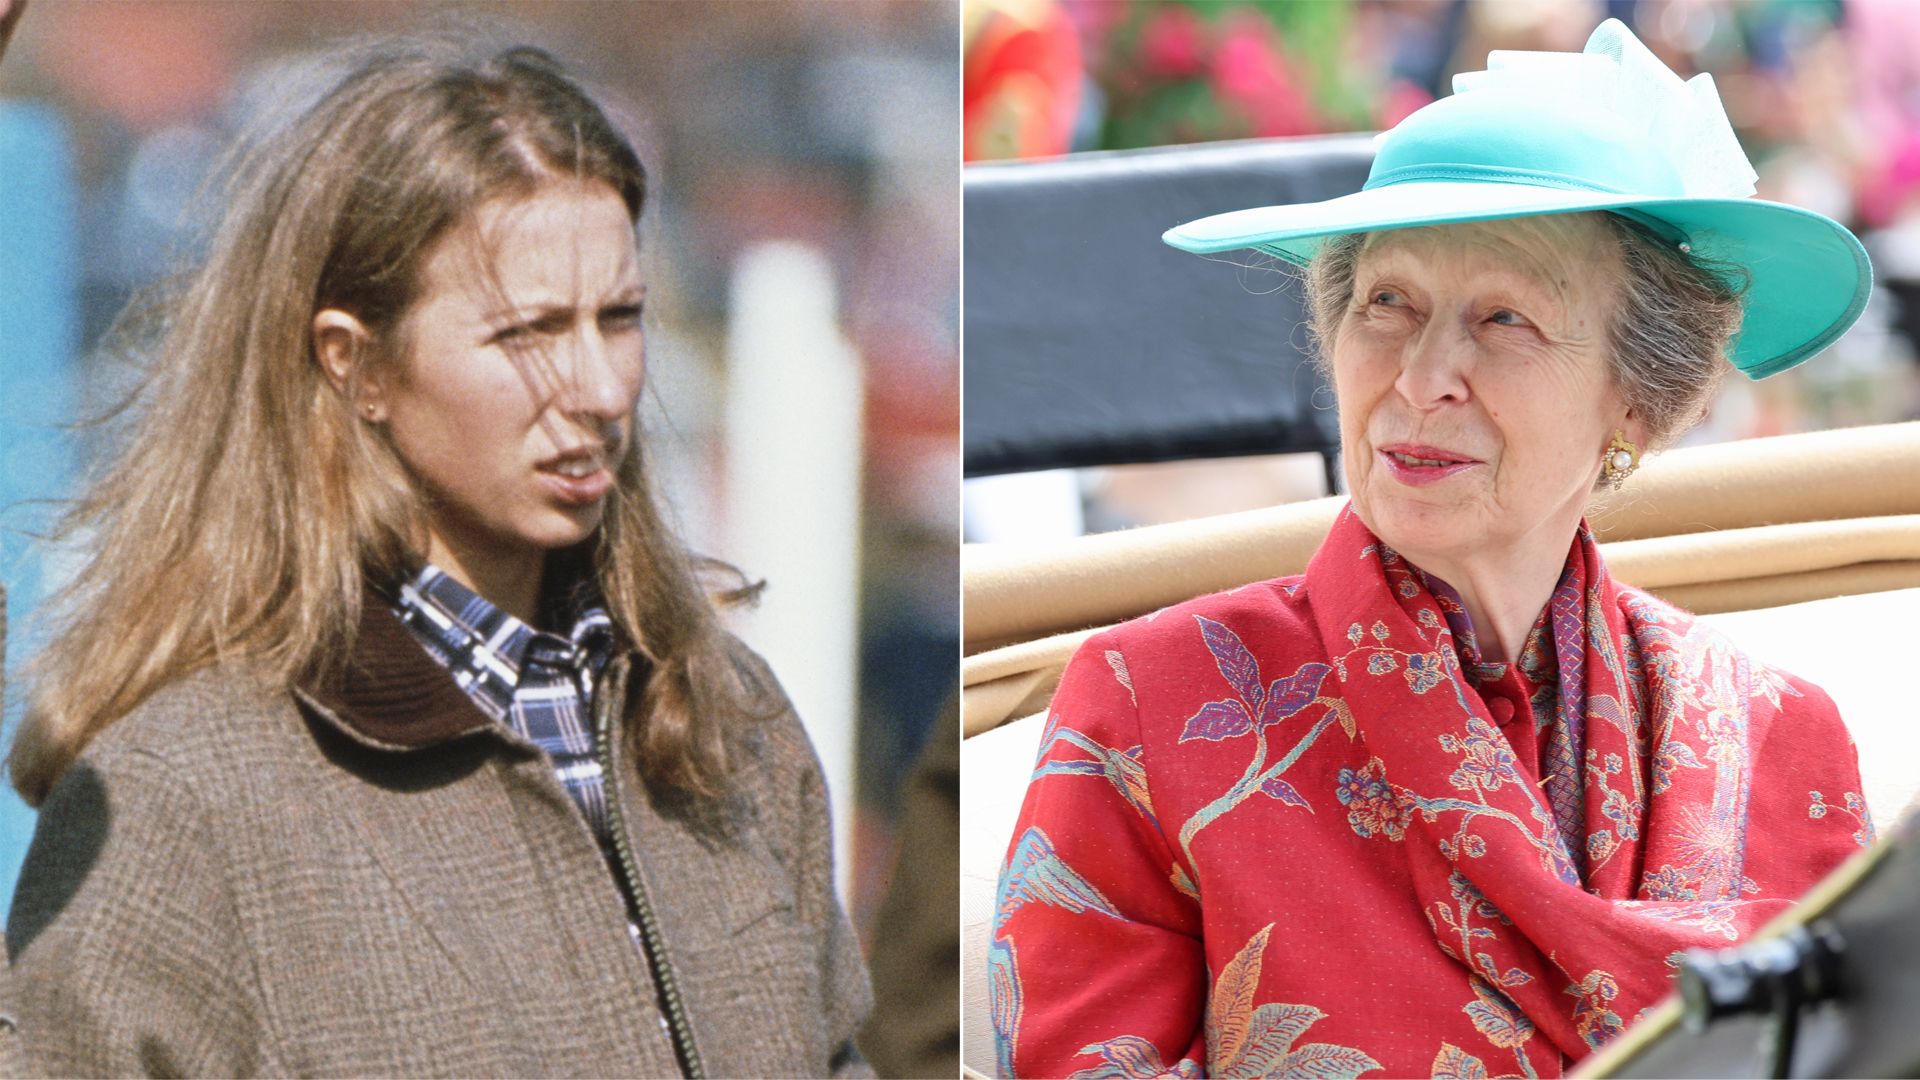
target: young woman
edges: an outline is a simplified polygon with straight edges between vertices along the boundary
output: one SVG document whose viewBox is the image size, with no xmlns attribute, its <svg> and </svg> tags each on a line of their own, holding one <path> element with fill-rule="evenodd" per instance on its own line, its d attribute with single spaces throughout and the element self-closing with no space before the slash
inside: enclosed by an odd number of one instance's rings
<svg viewBox="0 0 1920 1080">
<path fill-rule="evenodd" d="M 803 731 L 764 665 L 718 629 L 703 570 L 661 524 L 633 420 L 645 359 L 636 229 L 647 190 L 641 162 L 596 105 L 542 53 L 523 48 L 477 57 L 459 45 L 414 42 L 371 47 L 315 105 L 239 155 L 227 193 L 229 210 L 200 267 L 133 326 L 156 334 L 130 437 L 66 522 L 97 551 L 68 594 L 64 623 L 32 671 L 30 711 L 10 757 L 14 784 L 42 813 L 7 929 L 24 1045 L 35 1070 L 58 1074 L 812 1075 L 864 1071 L 851 1040 L 869 1000 L 860 955 L 830 883 L 831 849 L 820 771 Z"/>
</svg>

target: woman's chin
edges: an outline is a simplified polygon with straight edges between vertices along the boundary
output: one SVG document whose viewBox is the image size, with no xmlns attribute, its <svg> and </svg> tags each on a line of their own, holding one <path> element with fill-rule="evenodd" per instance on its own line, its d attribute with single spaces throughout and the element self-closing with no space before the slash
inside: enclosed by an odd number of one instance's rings
<svg viewBox="0 0 1920 1080">
<path fill-rule="evenodd" d="M 1485 543 L 1489 539 L 1484 517 L 1473 512 L 1473 508 L 1456 503 L 1438 503 L 1398 498 L 1354 502 L 1355 511 L 1368 528 L 1387 545 L 1419 564 L 1422 556 L 1446 558 L 1451 552 L 1464 552 Z"/>
<path fill-rule="evenodd" d="M 597 505 L 589 508 L 546 508 L 522 520 L 494 527 L 496 542 L 503 547 L 509 546 L 541 553 L 572 547 L 590 538 L 598 531 L 604 516 L 603 506 Z"/>
<path fill-rule="evenodd" d="M 556 550 L 574 546 L 588 539 L 598 531 L 604 517 L 603 504 L 590 508 L 572 511 L 556 515 L 557 520 L 545 524 L 538 534 L 538 546 L 548 550 Z"/>
</svg>

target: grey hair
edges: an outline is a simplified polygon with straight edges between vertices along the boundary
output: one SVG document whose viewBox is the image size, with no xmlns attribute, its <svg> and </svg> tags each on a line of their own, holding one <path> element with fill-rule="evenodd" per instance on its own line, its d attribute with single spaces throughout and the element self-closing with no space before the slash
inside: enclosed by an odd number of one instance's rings
<svg viewBox="0 0 1920 1080">
<path fill-rule="evenodd" d="M 1621 215 L 1598 213 L 1618 255 L 1617 291 L 1608 329 L 1611 376 L 1624 401 L 1645 424 L 1649 449 L 1665 448 L 1705 416 L 1729 364 L 1724 353 L 1741 324 L 1749 273 L 1741 266 L 1694 257 Z M 1331 344 L 1352 301 L 1357 266 L 1370 234 L 1345 234 L 1325 240 L 1304 273 L 1306 315 L 1318 366 L 1331 381 Z"/>
</svg>

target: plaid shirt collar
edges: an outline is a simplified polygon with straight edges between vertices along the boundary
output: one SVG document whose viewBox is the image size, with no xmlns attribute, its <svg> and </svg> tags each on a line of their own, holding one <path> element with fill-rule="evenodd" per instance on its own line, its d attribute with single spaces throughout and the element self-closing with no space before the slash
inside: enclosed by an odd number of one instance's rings
<svg viewBox="0 0 1920 1080">
<path fill-rule="evenodd" d="M 615 642 L 612 621 L 596 596 L 576 605 L 566 637 L 536 630 L 489 602 L 431 563 L 400 587 L 396 612 L 412 633 L 484 712 L 497 721 L 507 719 L 524 670 L 530 662 L 569 669 L 575 674 L 583 700 L 591 700 L 593 683 L 611 655 Z"/>
</svg>

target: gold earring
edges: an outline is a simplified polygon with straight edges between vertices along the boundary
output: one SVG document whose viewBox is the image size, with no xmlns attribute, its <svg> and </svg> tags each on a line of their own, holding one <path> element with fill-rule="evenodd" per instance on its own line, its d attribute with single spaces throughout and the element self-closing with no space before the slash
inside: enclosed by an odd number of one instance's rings
<svg viewBox="0 0 1920 1080">
<path fill-rule="evenodd" d="M 1623 432 L 1617 428 L 1603 455 L 1603 466 L 1602 477 L 1614 491 L 1618 491 L 1625 479 L 1637 469 L 1640 458 L 1640 449 L 1625 438 Z"/>
</svg>

